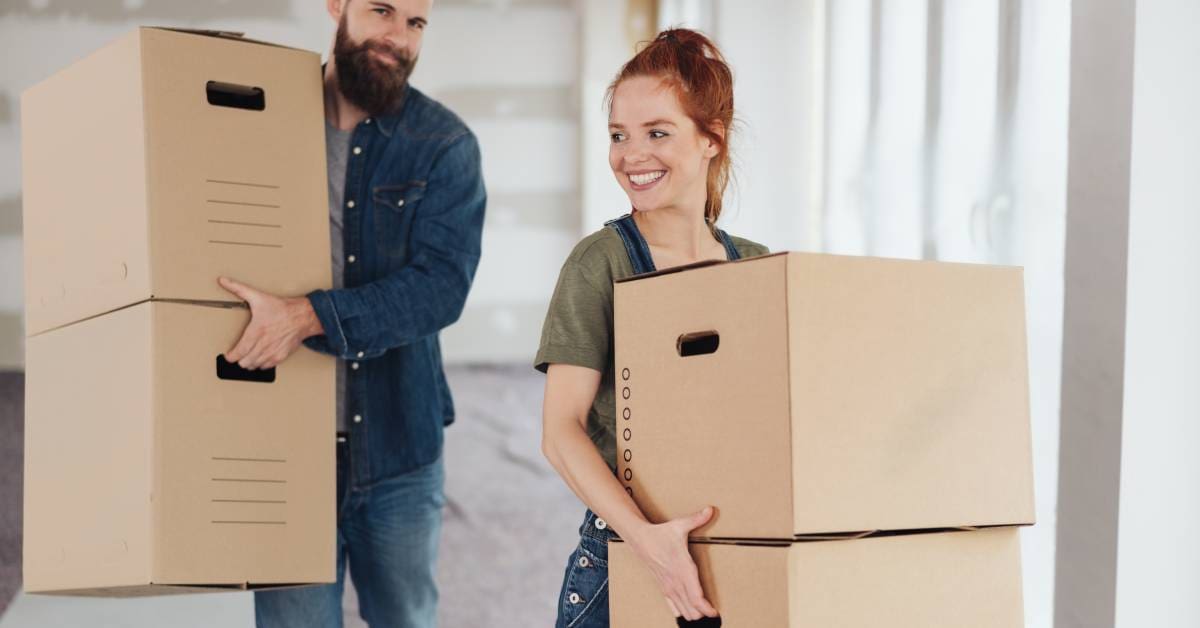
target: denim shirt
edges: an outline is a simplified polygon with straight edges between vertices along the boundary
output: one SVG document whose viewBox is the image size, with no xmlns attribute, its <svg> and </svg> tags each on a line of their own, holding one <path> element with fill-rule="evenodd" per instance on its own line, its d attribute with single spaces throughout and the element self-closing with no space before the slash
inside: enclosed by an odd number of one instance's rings
<svg viewBox="0 0 1200 628">
<path fill-rule="evenodd" d="M 348 360 L 345 403 L 348 420 L 351 482 L 356 486 L 367 485 L 432 463 L 442 454 L 443 428 L 454 420 L 454 410 L 441 359 L 438 333 L 459 318 L 479 261 L 486 197 L 477 140 L 459 117 L 409 85 L 398 113 L 364 119 L 353 131 L 347 165 L 343 211 L 345 264 L 344 289 L 311 291 L 308 296 L 325 333 L 304 340 L 308 348 Z"/>
</svg>

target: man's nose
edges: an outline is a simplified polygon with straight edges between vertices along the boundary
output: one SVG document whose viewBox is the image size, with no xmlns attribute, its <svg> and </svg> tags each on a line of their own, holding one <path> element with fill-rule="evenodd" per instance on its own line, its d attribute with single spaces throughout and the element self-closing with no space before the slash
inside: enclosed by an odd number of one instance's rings
<svg viewBox="0 0 1200 628">
<path fill-rule="evenodd" d="M 409 31 L 406 21 L 399 21 L 393 25 L 385 35 L 384 38 L 394 50 L 399 51 L 408 52 L 407 48 Z"/>
</svg>

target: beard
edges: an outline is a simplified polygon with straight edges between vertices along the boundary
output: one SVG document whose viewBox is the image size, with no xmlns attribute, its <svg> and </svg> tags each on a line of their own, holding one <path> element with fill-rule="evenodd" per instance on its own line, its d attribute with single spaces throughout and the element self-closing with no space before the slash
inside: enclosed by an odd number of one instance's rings
<svg viewBox="0 0 1200 628">
<path fill-rule="evenodd" d="M 338 28 L 333 52 L 339 90 L 348 101 L 373 116 L 392 113 L 399 109 L 406 90 L 408 79 L 417 61 L 416 57 L 409 57 L 403 50 L 395 48 L 385 42 L 373 41 L 353 42 L 348 35 L 346 16 L 343 15 Z M 389 65 L 371 53 L 376 53 L 394 61 L 396 65 Z"/>
</svg>

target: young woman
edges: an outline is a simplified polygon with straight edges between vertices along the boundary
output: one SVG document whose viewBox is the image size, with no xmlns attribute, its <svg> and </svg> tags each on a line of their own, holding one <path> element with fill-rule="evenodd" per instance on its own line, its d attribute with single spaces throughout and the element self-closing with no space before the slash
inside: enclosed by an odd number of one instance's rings
<svg viewBox="0 0 1200 628">
<path fill-rule="evenodd" d="M 583 239 L 565 261 L 543 328 L 535 367 L 547 373 L 543 417 L 543 453 L 573 491 L 589 507 L 580 530 L 580 543 L 569 559 L 560 595 L 557 627 L 608 627 L 607 542 L 616 532 L 654 574 L 672 611 L 692 621 L 718 612 L 705 598 L 686 542 L 689 532 L 710 520 L 712 508 L 660 524 L 648 521 L 616 479 L 614 368 L 612 350 L 613 281 L 636 274 L 706 260 L 730 260 L 767 253 L 764 246 L 729 235 L 716 227 L 730 170 L 729 139 L 733 117 L 733 88 L 731 71 L 712 41 L 697 32 L 675 28 L 662 33 L 624 66 L 608 90 L 611 169 L 632 203 L 633 211 Z"/>
</svg>

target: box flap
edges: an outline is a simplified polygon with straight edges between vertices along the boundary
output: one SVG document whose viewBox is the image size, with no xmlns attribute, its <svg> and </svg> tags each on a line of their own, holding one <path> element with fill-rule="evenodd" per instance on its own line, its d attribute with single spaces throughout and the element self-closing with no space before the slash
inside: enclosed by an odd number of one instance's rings
<svg viewBox="0 0 1200 628">
<path fill-rule="evenodd" d="M 723 264 L 735 264 L 783 255 L 787 255 L 787 251 L 745 258 L 731 261 L 723 260 L 705 260 L 689 264 L 681 265 L 632 276 L 616 280 L 614 283 L 626 283 L 643 279 L 676 273 L 694 269 Z"/>
<path fill-rule="evenodd" d="M 294 50 L 308 50 L 265 41 L 247 38 L 244 32 L 209 29 L 199 29 L 179 27 L 161 26 L 144 26 L 143 29 L 150 29 L 168 31 L 234 40 L 263 45 Z"/>
</svg>

